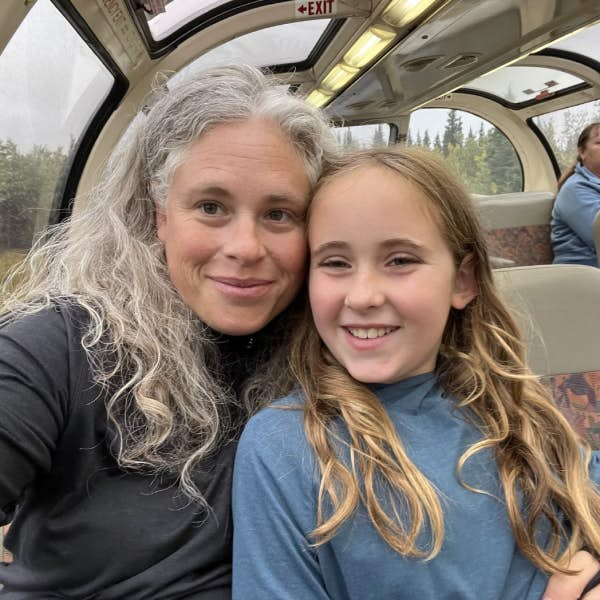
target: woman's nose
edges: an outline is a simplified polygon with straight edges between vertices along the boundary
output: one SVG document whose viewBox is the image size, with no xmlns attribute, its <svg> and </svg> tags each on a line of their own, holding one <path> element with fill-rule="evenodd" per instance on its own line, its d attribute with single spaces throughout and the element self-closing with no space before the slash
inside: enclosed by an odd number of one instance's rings
<svg viewBox="0 0 600 600">
<path fill-rule="evenodd" d="M 256 262 L 265 256 L 266 250 L 261 235 L 260 229 L 255 220 L 250 217 L 239 217 L 234 221 L 233 226 L 223 233 L 227 236 L 224 245 L 224 253 L 229 257 L 244 263 Z"/>
</svg>

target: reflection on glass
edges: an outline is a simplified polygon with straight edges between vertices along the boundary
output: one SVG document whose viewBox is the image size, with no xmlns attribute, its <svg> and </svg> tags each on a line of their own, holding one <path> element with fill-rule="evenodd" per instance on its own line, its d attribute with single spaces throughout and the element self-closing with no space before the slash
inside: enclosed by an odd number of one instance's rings
<svg viewBox="0 0 600 600">
<path fill-rule="evenodd" d="M 524 65 L 509 66 L 478 78 L 468 83 L 464 87 L 489 93 L 499 97 L 510 103 L 515 104 L 532 100 L 543 100 L 552 96 L 557 92 L 581 83 L 583 80 L 568 73 L 554 69 Z"/>
<path fill-rule="evenodd" d="M 62 192 L 63 175 L 76 142 L 113 84 L 113 78 L 96 56 L 85 44 L 49 0 L 38 0 L 0 56 L 0 280 L 9 262 L 13 262 L 29 249 L 35 237 L 48 223 L 57 195 Z"/>
<path fill-rule="evenodd" d="M 491 123 L 465 111 L 453 109 L 430 108 L 417 110 L 410 114 L 410 124 L 406 143 L 411 145 L 424 147 L 440 154 L 453 169 L 471 193 L 487 195 L 523 191 L 523 177 L 521 165 L 514 147 L 505 135 Z"/>
</svg>

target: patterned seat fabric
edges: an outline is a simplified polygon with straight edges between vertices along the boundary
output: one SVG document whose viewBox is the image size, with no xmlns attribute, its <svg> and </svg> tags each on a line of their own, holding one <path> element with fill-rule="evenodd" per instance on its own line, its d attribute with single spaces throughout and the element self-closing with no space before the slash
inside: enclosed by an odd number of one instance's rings
<svg viewBox="0 0 600 600">
<path fill-rule="evenodd" d="M 600 371 L 595 372 L 563 374 L 543 377 L 543 381 L 551 391 L 558 407 L 578 434 L 589 442 L 593 449 L 600 449 Z"/>
<path fill-rule="evenodd" d="M 545 225 L 530 225 L 488 230 L 486 234 L 490 255 L 499 257 L 513 261 L 514 266 L 522 266 L 548 264 L 553 262 L 553 254 L 550 237 L 550 224 Z"/>
</svg>

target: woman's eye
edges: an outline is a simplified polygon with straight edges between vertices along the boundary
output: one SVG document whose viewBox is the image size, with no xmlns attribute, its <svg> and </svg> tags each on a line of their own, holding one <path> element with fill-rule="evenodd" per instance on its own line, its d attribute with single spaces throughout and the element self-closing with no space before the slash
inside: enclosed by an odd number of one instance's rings
<svg viewBox="0 0 600 600">
<path fill-rule="evenodd" d="M 218 203 L 214 202 L 201 202 L 198 207 L 200 211 L 204 214 L 212 216 L 217 215 L 222 211 L 221 207 Z"/>
<path fill-rule="evenodd" d="M 286 211 L 279 209 L 275 209 L 267 212 L 267 218 L 272 221 L 279 222 L 283 222 L 288 220 L 291 218 L 290 214 Z"/>
</svg>

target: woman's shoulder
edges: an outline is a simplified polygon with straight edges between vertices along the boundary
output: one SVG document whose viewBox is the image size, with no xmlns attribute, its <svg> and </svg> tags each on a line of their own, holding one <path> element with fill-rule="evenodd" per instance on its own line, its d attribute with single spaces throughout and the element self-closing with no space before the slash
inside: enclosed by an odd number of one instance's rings
<svg viewBox="0 0 600 600">
<path fill-rule="evenodd" d="M 89 319 L 85 310 L 77 305 L 57 303 L 44 308 L 18 313 L 9 313 L 0 317 L 0 361 L 13 367 L 29 365 L 37 370 L 41 369 L 52 377 L 61 377 L 69 367 L 74 365 L 73 360 L 83 359 L 84 351 L 81 342 Z"/>
<path fill-rule="evenodd" d="M 37 308 L 33 305 L 24 309 L 6 313 L 0 316 L 0 333 L 4 336 L 16 337 L 26 336 L 30 334 L 36 337 L 62 335 L 73 330 L 80 330 L 89 320 L 87 311 L 81 306 L 77 304 L 64 302 L 56 302 L 46 306 Z"/>
</svg>

